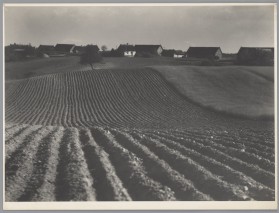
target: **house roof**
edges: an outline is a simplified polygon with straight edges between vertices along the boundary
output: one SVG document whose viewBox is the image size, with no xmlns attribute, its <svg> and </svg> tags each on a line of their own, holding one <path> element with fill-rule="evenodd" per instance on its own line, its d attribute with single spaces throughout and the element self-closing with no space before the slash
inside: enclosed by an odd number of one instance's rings
<svg viewBox="0 0 279 213">
<path fill-rule="evenodd" d="M 135 51 L 135 46 L 134 45 L 124 44 L 120 44 L 118 48 L 117 49 L 117 50 L 122 52 L 127 51 Z"/>
<path fill-rule="evenodd" d="M 37 48 L 41 51 L 54 51 L 55 49 L 54 45 L 41 45 Z"/>
<path fill-rule="evenodd" d="M 56 44 L 55 49 L 56 51 L 61 52 L 70 52 L 70 50 L 76 45 L 72 44 Z"/>
<path fill-rule="evenodd" d="M 76 51 L 84 51 L 85 47 L 86 46 L 75 46 L 73 50 Z"/>
<path fill-rule="evenodd" d="M 135 45 L 135 50 L 138 51 L 145 51 L 147 52 L 156 50 L 161 47 L 162 49 L 162 46 L 160 45 Z"/>
<path fill-rule="evenodd" d="M 219 49 L 221 50 L 221 48 L 219 47 L 189 47 L 189 49 L 187 51 L 187 55 L 189 55 L 193 57 L 199 57 L 214 56 Z"/>
</svg>

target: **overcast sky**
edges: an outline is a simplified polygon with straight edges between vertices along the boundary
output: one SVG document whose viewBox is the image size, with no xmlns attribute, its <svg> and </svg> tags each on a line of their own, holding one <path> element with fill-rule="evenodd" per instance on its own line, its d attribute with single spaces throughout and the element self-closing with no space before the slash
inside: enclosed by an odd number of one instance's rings
<svg viewBox="0 0 279 213">
<path fill-rule="evenodd" d="M 258 46 L 267 47 L 274 46 L 274 10 L 273 6 L 210 6 L 151 7 L 115 7 L 111 6 L 97 7 L 76 7 L 5 7 L 5 45 L 12 43 L 20 43 L 24 44 L 29 43 L 36 46 L 43 44 L 72 43 L 77 45 L 96 44 L 100 46 L 104 44 L 109 48 L 116 48 L 120 43 L 143 44 L 160 44 L 165 48 L 171 48 L 187 50 L 189 46 L 220 46 L 224 52 L 231 53 L 237 52 L 240 46 Z"/>
</svg>

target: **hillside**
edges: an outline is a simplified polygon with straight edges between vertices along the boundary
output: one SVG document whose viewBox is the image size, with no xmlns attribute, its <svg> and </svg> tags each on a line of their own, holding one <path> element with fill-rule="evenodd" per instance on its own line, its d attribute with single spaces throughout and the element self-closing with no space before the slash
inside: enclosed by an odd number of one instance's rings
<svg viewBox="0 0 279 213">
<path fill-rule="evenodd" d="M 158 71 L 182 94 L 189 98 L 194 102 L 206 107 L 219 111 L 230 114 L 252 118 L 266 118 L 273 119 L 274 115 L 274 74 L 273 67 L 249 67 L 241 66 L 213 67 L 191 66 L 157 66 L 153 67 Z"/>
<path fill-rule="evenodd" d="M 231 78 L 229 88 L 246 79 L 244 74 L 237 80 L 232 72 L 220 75 L 213 71 L 211 75 L 207 74 L 199 67 L 189 75 L 181 72 L 183 66 L 171 67 L 167 68 L 180 78 L 174 80 L 162 72 L 162 67 L 157 67 L 160 72 L 150 68 L 139 68 L 140 63 L 135 63 L 133 69 L 121 60 L 111 68 L 91 70 L 81 70 L 62 63 L 60 69 L 55 70 L 47 66 L 33 70 L 35 75 L 27 77 L 21 74 L 22 79 L 9 80 L 5 84 L 5 201 L 176 201 L 215 201 L 232 200 L 239 201 L 266 200 L 270 201 L 275 199 L 275 175 L 274 124 L 272 120 L 246 118 L 233 116 L 228 113 L 219 113 L 202 105 L 183 92 L 203 91 L 190 86 L 194 82 L 207 82 L 202 89 L 207 88 L 214 92 L 219 86 L 218 81 Z M 260 82 L 274 82 L 248 71 L 246 77 L 255 77 Z M 184 91 L 172 84 L 175 82 L 184 82 L 187 75 L 189 78 Z M 253 94 L 254 90 L 247 89 L 243 91 Z M 155 63 L 147 60 L 146 65 Z M 207 93 L 201 93 L 205 99 Z M 45 69 L 44 74 L 38 71 Z"/>
<path fill-rule="evenodd" d="M 150 69 L 115 69 L 111 70 L 101 70 L 78 72 L 72 72 L 48 75 L 21 80 L 12 81 L 6 83 L 6 97 L 5 101 L 6 109 L 6 122 L 11 123 L 51 125 L 72 126 L 82 126 L 86 127 L 100 125 L 120 127 L 139 128 L 177 128 L 209 126 L 212 125 L 220 127 L 239 125 L 262 125 L 261 121 L 249 123 L 249 121 L 239 119 L 235 119 L 229 116 L 220 115 L 209 110 L 204 109 L 188 101 L 184 96 L 180 95 L 156 72 Z"/>
</svg>

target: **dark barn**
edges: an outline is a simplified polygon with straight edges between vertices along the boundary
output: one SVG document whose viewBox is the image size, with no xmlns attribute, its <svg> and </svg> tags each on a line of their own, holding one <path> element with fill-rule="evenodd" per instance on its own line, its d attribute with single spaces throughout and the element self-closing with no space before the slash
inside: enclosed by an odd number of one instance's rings
<svg viewBox="0 0 279 213">
<path fill-rule="evenodd" d="M 55 51 L 61 53 L 73 53 L 75 45 L 73 44 L 57 44 L 55 47 Z"/>
<path fill-rule="evenodd" d="M 55 52 L 55 48 L 54 45 L 40 45 L 38 48 L 38 52 L 42 54 L 50 54 L 54 52 Z"/>
<path fill-rule="evenodd" d="M 118 52 L 119 56 L 134 57 L 136 53 L 135 48 L 135 46 L 134 45 L 126 44 L 121 44 L 117 49 L 117 54 Z"/>
<path fill-rule="evenodd" d="M 189 48 L 186 54 L 187 58 L 202 58 L 213 59 L 218 60 L 222 58 L 222 52 L 220 47 L 189 47 Z"/>
<path fill-rule="evenodd" d="M 161 45 L 135 45 L 136 56 L 143 57 L 161 56 L 163 49 Z"/>
<path fill-rule="evenodd" d="M 237 62 L 238 64 L 249 65 L 273 65 L 274 63 L 274 48 L 266 47 L 241 47 L 238 52 L 237 55 Z"/>
</svg>

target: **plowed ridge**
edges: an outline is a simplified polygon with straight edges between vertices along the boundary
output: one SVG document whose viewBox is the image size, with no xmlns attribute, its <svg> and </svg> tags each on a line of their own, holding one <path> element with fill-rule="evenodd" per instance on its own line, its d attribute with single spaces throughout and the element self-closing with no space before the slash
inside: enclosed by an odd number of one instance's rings
<svg viewBox="0 0 279 213">
<path fill-rule="evenodd" d="M 124 70 L 101 70 L 73 72 L 47 75 L 21 80 L 6 82 L 5 117 L 5 201 L 172 201 L 246 200 L 275 200 L 274 134 L 272 121 L 254 120 L 233 117 L 205 109 L 193 103 L 179 93 L 154 70 L 146 69 Z"/>
<path fill-rule="evenodd" d="M 219 142 L 217 138 L 225 132 L 205 132 L 202 136 L 208 138 L 203 144 L 196 139 L 200 137 L 200 133 L 193 131 L 135 130 L 125 130 L 99 127 L 93 128 L 68 128 L 49 126 L 23 126 L 27 129 L 19 133 L 15 131 L 19 145 L 12 151 L 6 150 L 11 157 L 6 161 L 6 193 L 5 191 L 6 201 L 61 201 L 78 200 L 82 201 L 107 200 L 118 200 L 122 201 L 139 200 L 274 200 L 275 193 L 274 188 L 274 167 L 270 163 L 270 169 L 264 169 L 260 167 L 264 160 L 252 163 L 249 160 L 250 154 L 238 148 L 239 152 L 243 154 L 243 159 L 234 153 L 228 153 L 224 150 L 218 149 Z M 245 143 L 249 142 L 251 138 L 249 134 L 244 133 L 239 139 Z M 266 146 L 265 142 L 258 140 L 257 143 Z M 19 128 L 15 126 L 9 129 L 17 129 Z M 235 142 L 235 137 L 229 139 Z M 270 150 L 269 155 L 275 154 Z"/>
<path fill-rule="evenodd" d="M 54 74 L 22 80 L 11 81 L 6 83 L 6 123 L 14 123 L 38 125 L 55 125 L 69 127 L 107 126 L 118 127 L 141 128 L 156 128 L 160 129 L 164 128 L 199 127 L 209 127 L 213 125 L 220 127 L 247 127 L 260 126 L 260 128 L 272 126 L 272 123 L 252 122 L 221 115 L 202 108 L 192 103 L 181 95 L 164 80 L 157 72 L 150 69 L 139 69 L 129 70 L 105 70 L 85 71 Z"/>
</svg>

